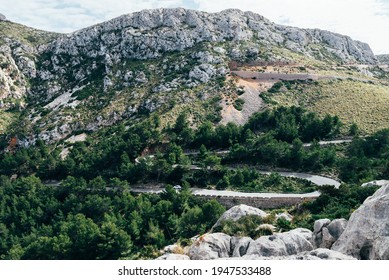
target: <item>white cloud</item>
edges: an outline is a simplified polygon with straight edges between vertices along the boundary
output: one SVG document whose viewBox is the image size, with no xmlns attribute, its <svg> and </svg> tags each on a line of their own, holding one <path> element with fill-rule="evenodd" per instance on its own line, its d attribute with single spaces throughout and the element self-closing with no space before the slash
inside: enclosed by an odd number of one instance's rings
<svg viewBox="0 0 389 280">
<path fill-rule="evenodd" d="M 31 0 L 27 1 L 21 0 L 13 0 L 11 6 L 8 0 L 0 0 L 1 12 L 10 20 L 21 23 L 26 25 L 45 30 L 61 32 L 71 32 L 97 23 L 111 19 L 120 15 L 137 11 L 144 9 L 150 9 L 162 7 L 173 7 L 184 6 L 183 0 L 133 0 L 129 1 L 117 0 L 69 0 L 65 1 L 61 0 Z"/>
<path fill-rule="evenodd" d="M 146 9 L 162 7 L 178 7 L 197 8 L 204 11 L 215 12 L 230 8 L 237 8 L 243 10 L 249 10 L 260 14 L 278 23 L 307 28 L 320 28 L 347 35 L 355 39 L 369 43 L 375 53 L 389 53 L 389 0 L 250 0 L 212 0 L 132 0 L 128 1 L 122 0 L 70 0 L 66 1 L 60 0 L 31 0 L 27 1 L 21 0 L 0 0 L 1 12 L 11 20 L 41 29 L 62 32 L 69 32 L 128 13 Z"/>
</svg>

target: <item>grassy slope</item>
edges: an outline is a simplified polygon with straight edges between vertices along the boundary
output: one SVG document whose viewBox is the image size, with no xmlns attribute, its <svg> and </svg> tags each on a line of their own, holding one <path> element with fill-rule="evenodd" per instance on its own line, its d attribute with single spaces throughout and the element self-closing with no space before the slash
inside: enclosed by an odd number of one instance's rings
<svg viewBox="0 0 389 280">
<path fill-rule="evenodd" d="M 13 119 L 17 118 L 18 114 L 18 113 L 3 111 L 4 110 L 0 110 L 0 135 L 4 133 L 5 132 L 12 121 Z"/>
<path fill-rule="evenodd" d="M 277 93 L 267 96 L 278 105 L 300 105 L 323 116 L 324 114 L 338 115 L 345 125 L 346 130 L 351 123 L 355 122 L 361 129 L 362 133 L 370 133 L 389 126 L 388 103 L 389 105 L 389 87 L 378 83 L 374 84 L 364 82 L 348 80 L 332 80 L 302 85 L 300 84 L 290 90 L 283 89 Z"/>
<path fill-rule="evenodd" d="M 35 29 L 19 24 L 7 21 L 5 22 L 0 21 L 0 44 L 3 44 L 5 42 L 4 38 L 9 38 L 14 39 L 24 44 L 32 46 L 36 46 L 47 43 L 57 38 L 61 34 L 51 32 L 43 31 Z"/>
</svg>

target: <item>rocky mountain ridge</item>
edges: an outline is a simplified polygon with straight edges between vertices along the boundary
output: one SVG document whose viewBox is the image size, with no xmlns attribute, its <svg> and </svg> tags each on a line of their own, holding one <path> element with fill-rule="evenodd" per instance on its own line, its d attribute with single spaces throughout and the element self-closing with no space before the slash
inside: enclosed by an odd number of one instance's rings
<svg viewBox="0 0 389 280">
<path fill-rule="evenodd" d="M 122 16 L 69 34 L 55 34 L 33 30 L 4 21 L 0 23 L 9 29 L 22 31 L 0 34 L 0 57 L 1 61 L 0 78 L 3 82 L 0 91 L 0 101 L 3 108 L 23 108 L 30 105 L 23 115 L 20 134 L 27 136 L 22 142 L 26 145 L 33 144 L 38 137 L 48 142 L 54 142 L 68 137 L 75 131 L 85 130 L 92 131 L 124 120 L 138 117 L 140 112 L 151 113 L 157 111 L 161 114 L 172 109 L 172 104 L 198 103 L 199 110 L 209 111 L 207 100 L 216 99 L 220 91 L 228 90 L 222 82 L 230 72 L 228 65 L 231 61 L 265 63 L 272 62 L 294 63 L 296 59 L 308 59 L 322 63 L 353 63 L 374 64 L 378 61 L 367 44 L 353 40 L 349 37 L 317 29 L 302 29 L 275 24 L 255 13 L 231 9 L 214 14 L 178 8 L 146 10 Z"/>
<path fill-rule="evenodd" d="M 381 54 L 383 55 L 378 55 L 376 56 L 379 62 L 380 63 L 389 65 L 389 55 L 387 54 Z"/>
<path fill-rule="evenodd" d="M 227 43 L 227 48 L 214 49 L 214 52 L 203 57 L 199 68 L 190 69 L 189 77 L 203 83 L 215 76 L 212 65 L 224 63 L 231 59 L 236 60 L 263 60 L 262 55 L 269 52 L 271 48 L 281 46 L 295 52 L 314 58 L 325 59 L 325 55 L 332 56 L 341 62 L 348 63 L 354 62 L 372 64 L 377 62 L 376 58 L 368 45 L 357 41 L 353 41 L 350 37 L 316 29 L 302 29 L 274 24 L 260 15 L 249 12 L 244 12 L 237 10 L 226 10 L 222 12 L 213 14 L 198 11 L 181 9 L 156 9 L 143 11 L 122 16 L 109 21 L 62 36 L 45 47 L 41 55 L 50 59 L 43 60 L 41 69 L 37 74 L 42 81 L 48 81 L 50 86 L 57 82 L 57 87 L 51 86 L 46 100 L 59 93 L 74 88 L 73 80 L 81 82 L 94 73 L 93 68 L 102 72 L 104 89 L 111 87 L 115 83 L 113 76 L 131 76 L 129 73 L 114 72 L 115 65 L 120 64 L 132 59 L 147 60 L 160 58 L 168 53 L 184 51 L 205 42 L 212 43 Z M 322 46 L 324 54 L 318 52 L 317 45 Z M 63 83 L 58 85 L 58 80 L 65 80 L 69 85 Z M 247 44 L 247 46 L 239 46 L 236 42 Z M 48 88 L 42 88 L 46 93 Z"/>
</svg>

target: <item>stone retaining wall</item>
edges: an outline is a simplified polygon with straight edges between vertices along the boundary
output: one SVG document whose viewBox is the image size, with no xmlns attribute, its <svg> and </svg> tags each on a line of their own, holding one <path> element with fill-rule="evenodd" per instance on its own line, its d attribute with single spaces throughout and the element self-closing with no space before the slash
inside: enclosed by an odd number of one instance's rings
<svg viewBox="0 0 389 280">
<path fill-rule="evenodd" d="M 306 201 L 311 201 L 317 198 L 315 197 L 273 197 L 269 198 L 257 197 L 235 197 L 207 195 L 197 195 L 195 196 L 205 199 L 214 199 L 223 205 L 228 209 L 236 205 L 240 204 L 244 204 L 261 209 L 267 209 L 287 207 L 300 204 Z"/>
</svg>

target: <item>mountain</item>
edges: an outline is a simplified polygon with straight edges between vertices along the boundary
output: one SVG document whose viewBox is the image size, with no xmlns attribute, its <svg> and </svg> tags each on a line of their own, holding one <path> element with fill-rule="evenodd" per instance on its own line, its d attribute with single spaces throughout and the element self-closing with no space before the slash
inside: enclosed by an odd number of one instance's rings
<svg viewBox="0 0 389 280">
<path fill-rule="evenodd" d="M 307 258 L 351 258 L 329 250 L 313 248 L 332 245 L 345 227 L 346 219 L 350 219 L 346 239 L 359 242 L 360 252 L 350 252 L 356 258 L 388 259 L 388 253 L 369 249 L 386 247 L 385 234 L 369 232 L 370 218 L 366 228 L 359 227 L 367 212 L 351 215 L 389 174 L 389 117 L 387 110 L 389 99 L 389 68 L 377 60 L 368 45 L 331 32 L 277 25 L 254 13 L 230 10 L 212 14 L 184 9 L 156 9 L 130 14 L 68 34 L 45 32 L 0 19 L 0 259 L 155 259 L 165 245 L 174 244 L 170 249 L 181 255 L 189 247 L 189 254 L 196 258 L 205 253 L 220 257 L 213 249 L 219 237 L 226 256 L 249 249 L 248 257 L 265 254 L 273 247 L 276 257 Z M 266 212 L 241 207 L 228 216 L 237 218 L 240 213 L 259 213 L 259 216 L 248 215 L 234 222 L 227 220 L 215 225 L 226 208 L 241 203 L 262 208 L 281 208 Z M 347 242 L 342 241 L 341 253 L 349 253 Z M 212 228 L 220 233 L 201 236 Z M 363 235 L 354 234 L 356 228 L 365 230 Z M 375 200 L 382 204 L 382 190 Z M 251 238 L 235 239 L 243 233 Z"/>
<path fill-rule="evenodd" d="M 245 65 L 256 64 L 304 65 L 322 69 L 329 69 L 335 65 L 362 64 L 375 65 L 378 61 L 368 45 L 345 36 L 317 29 L 303 29 L 275 24 L 258 14 L 236 10 L 227 10 L 212 14 L 198 11 L 182 9 L 155 9 L 129 14 L 68 34 L 56 34 L 33 29 L 7 21 L 0 21 L 1 62 L 0 77 L 3 82 L 0 89 L 0 96 L 3 120 L 9 120 L 0 124 L 0 130 L 12 130 L 26 146 L 34 142 L 39 138 L 51 143 L 68 137 L 78 131 L 94 131 L 121 121 L 138 119 L 155 112 L 161 116 L 164 126 L 174 120 L 181 111 L 188 110 L 194 125 L 208 119 L 215 123 L 221 121 L 220 93 L 225 91 L 229 95 L 235 95 L 237 85 L 228 79 L 232 62 Z M 247 116 L 242 116 L 242 121 L 247 120 Z M 16 118 L 17 124 L 11 125 Z"/>
<path fill-rule="evenodd" d="M 383 55 L 378 55 L 376 56 L 378 61 L 379 61 L 379 63 L 385 64 L 389 64 L 389 55 L 387 54 L 381 54 Z"/>
</svg>

